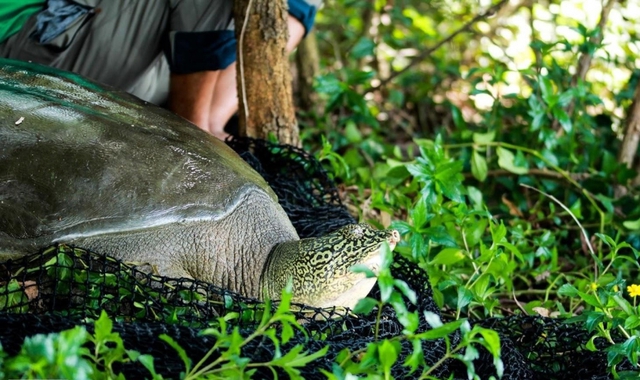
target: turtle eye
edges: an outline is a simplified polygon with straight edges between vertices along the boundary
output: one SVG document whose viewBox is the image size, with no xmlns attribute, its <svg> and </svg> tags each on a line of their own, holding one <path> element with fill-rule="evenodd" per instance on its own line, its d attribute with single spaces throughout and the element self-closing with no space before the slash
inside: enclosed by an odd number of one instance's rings
<svg viewBox="0 0 640 380">
<path fill-rule="evenodd" d="M 361 238 L 364 234 L 364 230 L 363 226 L 358 224 L 359 225 L 354 225 L 353 229 L 351 230 L 351 234 L 353 238 Z"/>
</svg>

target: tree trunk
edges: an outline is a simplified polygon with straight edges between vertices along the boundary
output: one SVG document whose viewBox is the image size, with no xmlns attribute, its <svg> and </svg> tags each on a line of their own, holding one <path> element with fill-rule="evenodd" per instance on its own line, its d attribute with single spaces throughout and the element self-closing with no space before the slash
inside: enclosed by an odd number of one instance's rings
<svg viewBox="0 0 640 380">
<path fill-rule="evenodd" d="M 296 62 L 298 77 L 298 96 L 300 107 L 306 111 L 312 111 L 319 114 L 323 111 L 323 105 L 318 95 L 313 88 L 313 83 L 314 79 L 319 73 L 319 55 L 315 33 L 313 30 L 300 43 L 297 49 L 296 58 Z"/>
<path fill-rule="evenodd" d="M 236 0 L 234 8 L 235 28 L 238 44 L 238 57 L 237 64 L 239 107 L 239 131 L 241 135 L 265 139 L 272 133 L 280 142 L 295 145 L 299 145 L 299 133 L 292 100 L 291 78 L 286 51 L 286 44 L 288 39 L 287 16 L 287 5 L 285 0 Z"/>
<path fill-rule="evenodd" d="M 619 162 L 624 164 L 629 168 L 633 167 L 638 148 L 640 141 L 640 83 L 635 86 L 634 99 L 628 111 L 625 121 L 624 136 L 618 158 Z M 634 185 L 640 183 L 640 175 L 634 180 Z"/>
</svg>

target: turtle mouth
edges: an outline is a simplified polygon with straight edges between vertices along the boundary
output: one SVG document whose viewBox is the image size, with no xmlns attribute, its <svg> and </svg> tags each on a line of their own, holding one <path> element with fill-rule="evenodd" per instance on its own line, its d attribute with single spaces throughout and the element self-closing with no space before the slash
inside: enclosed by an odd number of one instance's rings
<svg viewBox="0 0 640 380">
<path fill-rule="evenodd" d="M 380 267 L 382 263 L 382 259 L 381 248 L 378 248 L 371 253 L 365 261 L 361 262 L 377 275 L 379 272 Z M 387 240 L 389 247 L 390 251 L 393 251 L 396 245 L 400 240 L 400 235 L 398 231 L 392 230 Z"/>
<path fill-rule="evenodd" d="M 401 241 L 400 233 L 396 230 L 391 230 L 390 233 L 391 233 L 388 239 L 391 249 L 392 250 L 394 249 L 396 244 Z"/>
</svg>

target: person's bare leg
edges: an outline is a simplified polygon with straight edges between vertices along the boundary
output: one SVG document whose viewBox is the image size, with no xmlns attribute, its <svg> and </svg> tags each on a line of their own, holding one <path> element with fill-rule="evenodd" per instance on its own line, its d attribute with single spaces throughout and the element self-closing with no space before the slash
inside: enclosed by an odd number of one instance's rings
<svg viewBox="0 0 640 380">
<path fill-rule="evenodd" d="M 186 74 L 171 74 L 170 78 L 169 101 L 169 107 L 172 111 L 190 121 L 208 132 L 209 110 L 216 83 L 219 77 L 220 71 L 202 71 Z"/>
<path fill-rule="evenodd" d="M 225 125 L 238 109 L 238 100 L 236 80 L 236 62 L 221 71 L 212 93 L 207 122 L 207 130 L 215 136 L 223 140 L 230 135 L 224 131 Z"/>
<path fill-rule="evenodd" d="M 238 108 L 238 104 L 236 80 L 236 64 L 234 63 L 220 71 L 205 71 L 186 74 L 171 74 L 170 80 L 169 107 L 172 111 L 192 122 L 202 129 L 221 139 L 225 139 L 228 135 L 224 130 L 225 125 Z M 288 24 L 290 36 L 287 45 L 287 52 L 291 52 L 298 44 L 304 35 L 305 30 L 302 24 L 295 18 L 288 16 Z"/>
<path fill-rule="evenodd" d="M 289 37 L 286 48 L 288 53 L 292 52 L 297 46 L 300 42 L 304 36 L 305 30 L 304 26 L 295 18 L 290 15 L 289 14 L 287 22 L 289 30 Z"/>
<path fill-rule="evenodd" d="M 238 109 L 238 98 L 236 76 L 236 62 L 220 72 L 220 76 L 215 84 L 213 95 L 211 99 L 211 104 L 209 114 L 208 130 L 214 135 L 222 139 L 226 138 L 229 135 L 223 130 L 228 121 Z M 289 54 L 297 46 L 302 39 L 305 31 L 304 26 L 296 19 L 289 15 L 287 20 L 289 29 L 289 37 L 286 49 Z"/>
</svg>

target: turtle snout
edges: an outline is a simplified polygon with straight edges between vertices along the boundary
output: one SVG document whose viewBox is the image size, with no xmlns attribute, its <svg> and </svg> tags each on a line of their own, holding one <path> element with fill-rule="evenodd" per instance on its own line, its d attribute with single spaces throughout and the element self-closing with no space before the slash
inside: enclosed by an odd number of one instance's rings
<svg viewBox="0 0 640 380">
<path fill-rule="evenodd" d="M 393 247 L 401 240 L 399 232 L 396 230 L 391 230 L 390 233 L 391 231 L 390 235 L 388 239 L 389 244 Z"/>
</svg>

